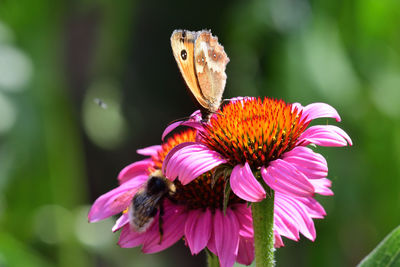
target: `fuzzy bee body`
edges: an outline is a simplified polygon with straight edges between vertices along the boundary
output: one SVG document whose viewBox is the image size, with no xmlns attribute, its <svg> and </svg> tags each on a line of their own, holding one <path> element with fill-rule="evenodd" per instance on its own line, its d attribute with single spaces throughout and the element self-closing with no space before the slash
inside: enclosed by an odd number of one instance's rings
<svg viewBox="0 0 400 267">
<path fill-rule="evenodd" d="M 137 192 L 133 198 L 129 211 L 129 215 L 130 225 L 138 232 L 145 232 L 153 222 L 154 218 L 160 210 L 159 220 L 160 242 L 161 242 L 163 233 L 162 226 L 162 218 L 164 211 L 163 202 L 166 197 L 170 197 L 174 195 L 175 191 L 175 185 L 171 181 L 166 178 L 162 176 L 161 171 L 156 171 L 149 176 L 149 178 L 143 188 Z"/>
</svg>

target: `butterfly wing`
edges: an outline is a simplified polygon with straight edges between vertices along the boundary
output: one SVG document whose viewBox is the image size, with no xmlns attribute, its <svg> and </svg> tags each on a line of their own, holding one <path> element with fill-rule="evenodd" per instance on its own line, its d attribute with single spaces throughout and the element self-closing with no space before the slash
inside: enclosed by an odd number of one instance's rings
<svg viewBox="0 0 400 267">
<path fill-rule="evenodd" d="M 175 59 L 177 63 L 181 73 L 188 87 L 193 95 L 200 105 L 206 109 L 208 109 L 208 103 L 204 97 L 201 90 L 197 79 L 195 66 L 194 65 L 194 44 L 196 39 L 199 32 L 195 32 L 182 30 L 176 30 L 172 33 L 171 40 L 171 45 Z"/>
<path fill-rule="evenodd" d="M 211 32 L 207 31 L 200 31 L 195 41 L 194 54 L 195 59 L 194 61 L 197 79 L 202 94 L 207 103 L 207 110 L 214 112 L 219 108 L 224 90 L 227 77 L 225 72 L 226 66 L 229 61 L 228 57 L 224 50 L 223 46 L 218 43 L 217 37 L 212 36 Z"/>
</svg>

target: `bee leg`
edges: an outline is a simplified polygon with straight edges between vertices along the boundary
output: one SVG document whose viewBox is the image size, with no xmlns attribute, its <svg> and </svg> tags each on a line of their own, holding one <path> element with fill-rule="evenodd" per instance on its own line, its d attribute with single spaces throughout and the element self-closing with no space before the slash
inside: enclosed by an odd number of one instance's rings
<svg viewBox="0 0 400 267">
<path fill-rule="evenodd" d="M 163 203 L 161 203 L 159 209 L 159 229 L 160 239 L 159 244 L 163 243 L 162 242 L 163 236 L 163 219 L 164 211 L 164 207 Z"/>
</svg>

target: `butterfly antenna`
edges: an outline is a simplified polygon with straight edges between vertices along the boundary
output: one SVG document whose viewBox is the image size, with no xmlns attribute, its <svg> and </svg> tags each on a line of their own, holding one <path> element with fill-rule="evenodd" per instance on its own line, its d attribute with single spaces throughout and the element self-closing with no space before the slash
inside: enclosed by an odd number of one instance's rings
<svg viewBox="0 0 400 267">
<path fill-rule="evenodd" d="M 177 119 L 176 119 L 168 123 L 168 126 L 176 122 L 181 121 L 185 121 L 190 119 L 192 117 L 190 116 L 186 116 L 188 117 L 184 117 Z"/>
<path fill-rule="evenodd" d="M 221 101 L 221 105 L 223 103 L 233 101 L 230 99 L 224 99 Z"/>
<path fill-rule="evenodd" d="M 212 114 L 216 114 L 222 116 L 226 116 L 222 113 L 220 112 L 222 111 L 215 111 L 213 112 L 209 112 Z"/>
</svg>

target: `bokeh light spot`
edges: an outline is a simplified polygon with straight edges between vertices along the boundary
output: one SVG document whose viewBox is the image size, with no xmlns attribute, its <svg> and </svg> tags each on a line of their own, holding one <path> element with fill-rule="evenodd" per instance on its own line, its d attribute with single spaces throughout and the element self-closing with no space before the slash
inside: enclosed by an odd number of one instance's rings
<svg viewBox="0 0 400 267">
<path fill-rule="evenodd" d="M 35 231 L 37 236 L 44 242 L 50 244 L 56 244 L 65 241 L 71 233 L 71 213 L 66 209 L 61 206 L 57 205 L 44 205 L 36 212 L 35 217 Z"/>
<path fill-rule="evenodd" d="M 19 91 L 25 89 L 26 85 L 29 81 L 32 75 L 33 69 L 31 60 L 20 50 L 14 47 L 4 44 L 0 44 L 0 89 L 11 91 Z"/>
<path fill-rule="evenodd" d="M 75 233 L 78 240 L 83 244 L 89 247 L 94 248 L 99 248 L 111 246 L 115 246 L 115 237 L 110 229 L 112 228 L 113 224 L 113 220 L 109 219 L 94 223 L 90 224 L 87 217 L 90 206 L 85 206 L 78 209 L 76 214 L 75 227 Z"/>
<path fill-rule="evenodd" d="M 114 148 L 119 145 L 124 141 L 126 130 L 126 124 L 121 112 L 121 103 L 118 86 L 110 82 L 97 81 L 89 88 L 85 97 L 83 105 L 83 121 L 86 132 L 90 139 L 97 145 L 103 148 L 110 149 Z"/>
<path fill-rule="evenodd" d="M 353 100 L 359 91 L 360 85 L 354 70 L 345 52 L 344 46 L 341 39 L 336 25 L 328 19 L 324 20 L 322 20 L 310 31 L 306 32 L 303 45 L 304 53 L 306 61 L 305 65 L 308 69 L 309 74 L 312 81 L 320 92 L 331 101 L 338 103 L 351 105 Z"/>
<path fill-rule="evenodd" d="M 17 112 L 15 107 L 13 103 L 6 96 L 0 93 L 0 135 L 1 135 L 7 132 L 11 129 L 15 122 L 16 118 L 16 114 Z"/>
<path fill-rule="evenodd" d="M 375 104 L 378 109 L 383 113 L 393 118 L 400 118 L 400 106 L 399 102 L 400 98 L 400 87 L 399 89 L 400 81 L 400 76 L 399 72 L 384 72 L 376 77 L 373 82 L 373 89 L 371 94 L 372 100 Z"/>
</svg>

